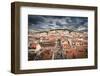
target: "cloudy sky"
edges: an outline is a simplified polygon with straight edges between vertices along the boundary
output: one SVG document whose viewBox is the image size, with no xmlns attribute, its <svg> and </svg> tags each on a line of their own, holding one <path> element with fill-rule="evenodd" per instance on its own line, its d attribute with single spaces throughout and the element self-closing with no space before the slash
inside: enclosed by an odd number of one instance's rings
<svg viewBox="0 0 100 76">
<path fill-rule="evenodd" d="M 38 15 L 28 15 L 28 24 L 29 30 L 37 30 L 37 31 L 39 30 L 43 31 L 41 30 L 55 29 L 69 29 L 77 31 L 87 31 L 88 27 L 88 17 L 80 17 L 66 16 L 52 16 Z"/>
</svg>

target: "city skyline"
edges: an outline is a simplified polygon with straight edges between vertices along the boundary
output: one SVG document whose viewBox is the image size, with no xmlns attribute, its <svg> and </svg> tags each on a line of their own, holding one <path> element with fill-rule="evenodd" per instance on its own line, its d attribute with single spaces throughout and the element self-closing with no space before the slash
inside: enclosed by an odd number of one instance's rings
<svg viewBox="0 0 100 76">
<path fill-rule="evenodd" d="M 64 16 L 52 16 L 36 15 L 28 15 L 28 27 L 29 25 L 28 30 L 28 58 L 29 62 L 31 60 L 48 60 L 65 59 L 71 59 L 84 58 L 88 58 L 88 48 L 87 50 L 88 44 L 88 18 L 86 17 L 80 17 Z"/>
</svg>

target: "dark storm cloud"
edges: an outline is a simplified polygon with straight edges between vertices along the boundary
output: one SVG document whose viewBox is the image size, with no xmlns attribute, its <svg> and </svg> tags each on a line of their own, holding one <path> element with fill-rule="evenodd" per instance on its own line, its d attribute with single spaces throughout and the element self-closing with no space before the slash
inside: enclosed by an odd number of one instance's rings
<svg viewBox="0 0 100 76">
<path fill-rule="evenodd" d="M 60 22 L 58 21 L 57 20 L 56 25 L 57 25 L 61 27 L 64 25 Z"/>
<path fill-rule="evenodd" d="M 79 30 L 83 30 L 81 29 L 87 30 L 88 22 L 88 18 L 86 17 L 77 17 L 63 16 L 48 16 L 34 15 L 29 15 L 28 17 L 28 21 L 29 29 L 39 29 L 43 30 L 50 29 L 57 29 L 66 28 L 64 29 L 68 28 L 66 29 Z"/>
<path fill-rule="evenodd" d="M 66 22 L 70 24 L 71 25 L 82 25 L 86 22 L 88 21 L 87 17 L 70 17 L 70 19 L 66 19 Z"/>
<path fill-rule="evenodd" d="M 44 17 L 40 16 L 34 16 L 36 15 L 32 16 L 34 15 L 29 15 L 28 18 L 28 22 L 32 24 L 38 24 L 40 22 L 44 22 L 45 21 Z"/>
<path fill-rule="evenodd" d="M 65 16 L 42 16 L 46 18 L 51 18 L 58 19 L 65 18 Z"/>
</svg>

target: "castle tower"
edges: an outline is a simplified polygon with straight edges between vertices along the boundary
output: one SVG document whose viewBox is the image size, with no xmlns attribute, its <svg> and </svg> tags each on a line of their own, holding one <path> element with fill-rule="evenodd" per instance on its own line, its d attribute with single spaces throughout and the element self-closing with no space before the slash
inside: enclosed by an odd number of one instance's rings
<svg viewBox="0 0 100 76">
<path fill-rule="evenodd" d="M 63 58 L 64 54 L 63 56 L 63 50 L 61 44 L 61 40 L 59 38 L 56 42 L 54 53 L 54 59 L 63 59 L 64 57 Z"/>
</svg>

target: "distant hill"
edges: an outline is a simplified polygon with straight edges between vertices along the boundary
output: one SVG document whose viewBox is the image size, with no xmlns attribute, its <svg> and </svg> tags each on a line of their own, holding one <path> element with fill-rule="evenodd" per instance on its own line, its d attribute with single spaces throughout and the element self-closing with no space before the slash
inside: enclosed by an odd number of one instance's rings
<svg viewBox="0 0 100 76">
<path fill-rule="evenodd" d="M 66 29 L 62 28 L 64 29 L 46 29 L 48 30 L 38 29 L 39 30 L 33 29 L 34 30 L 31 29 L 30 31 L 35 33 L 38 32 L 40 33 L 41 31 L 41 33 L 44 32 L 52 31 L 57 30 L 61 30 L 65 31 L 66 30 L 70 32 L 87 32 L 87 29 L 82 30 L 78 30 Z"/>
</svg>

